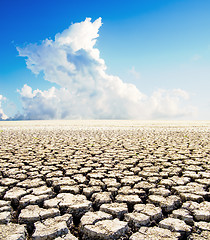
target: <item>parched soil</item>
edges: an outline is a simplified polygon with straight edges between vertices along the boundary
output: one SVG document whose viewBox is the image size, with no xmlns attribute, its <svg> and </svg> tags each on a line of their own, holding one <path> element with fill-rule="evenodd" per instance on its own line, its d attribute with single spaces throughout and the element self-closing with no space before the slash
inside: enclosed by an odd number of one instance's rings
<svg viewBox="0 0 210 240">
<path fill-rule="evenodd" d="M 41 240 L 45 239 L 70 240 L 83 239 L 87 240 L 96 239 L 146 240 L 161 239 L 186 239 L 193 240 L 210 238 L 210 122 L 145 122 L 119 121 L 73 121 L 28 122 L 0 122 L 0 239 L 22 240 L 26 239 Z"/>
</svg>

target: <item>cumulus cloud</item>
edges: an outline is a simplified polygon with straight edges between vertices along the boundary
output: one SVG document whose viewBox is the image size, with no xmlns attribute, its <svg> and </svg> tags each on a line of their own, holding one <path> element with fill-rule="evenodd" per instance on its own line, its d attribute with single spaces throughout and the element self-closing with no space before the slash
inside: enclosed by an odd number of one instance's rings
<svg viewBox="0 0 210 240">
<path fill-rule="evenodd" d="M 192 115 L 196 111 L 195 107 L 187 105 L 185 105 L 185 101 L 189 99 L 189 94 L 185 91 L 181 89 L 176 89 L 170 90 L 160 89 L 156 91 L 155 91 L 150 98 L 149 103 L 149 104 L 151 108 L 151 116 L 153 119 L 160 118 L 175 118 L 188 116 Z"/>
<path fill-rule="evenodd" d="M 140 79 L 140 76 L 141 78 L 139 71 L 138 73 L 133 65 L 132 67 L 129 71 L 130 74 L 136 79 Z"/>
<path fill-rule="evenodd" d="M 183 104 L 183 100 L 187 100 L 188 94 L 184 91 L 179 89 L 170 91 L 162 90 L 157 90 L 152 96 L 148 96 L 139 91 L 134 84 L 124 83 L 119 77 L 110 75 L 106 73 L 106 65 L 104 60 L 100 58 L 100 51 L 95 47 L 99 29 L 102 24 L 100 17 L 92 23 L 90 18 L 86 18 L 83 22 L 73 24 L 61 33 L 56 34 L 55 39 L 47 39 L 38 44 L 30 44 L 22 48 L 17 48 L 20 56 L 26 57 L 26 63 L 28 68 L 35 74 L 43 73 L 44 79 L 57 84 L 60 88 L 53 87 L 45 91 L 38 90 L 32 90 L 31 86 L 25 85 L 19 91 L 23 105 L 24 113 L 20 118 L 29 119 L 74 119 L 78 118 L 89 119 L 133 119 L 146 119 L 158 117 L 169 117 L 184 116 L 190 113 Z"/>
<path fill-rule="evenodd" d="M 0 96 L 0 120 L 5 120 L 9 117 L 6 116 L 6 114 L 4 114 L 2 107 L 2 101 L 7 99 L 1 95 Z"/>
</svg>

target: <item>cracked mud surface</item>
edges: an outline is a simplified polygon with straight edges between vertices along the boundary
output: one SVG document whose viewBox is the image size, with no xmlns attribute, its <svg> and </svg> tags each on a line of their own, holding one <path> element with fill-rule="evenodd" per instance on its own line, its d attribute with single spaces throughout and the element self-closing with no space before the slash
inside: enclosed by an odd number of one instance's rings
<svg viewBox="0 0 210 240">
<path fill-rule="evenodd" d="M 30 121 L 28 122 L 0 122 L 0 239 L 28 240 L 57 239 L 75 240 L 80 239 L 119 239 L 124 240 L 151 239 L 210 239 L 210 131 L 210 122 L 147 122 L 125 121 Z"/>
</svg>

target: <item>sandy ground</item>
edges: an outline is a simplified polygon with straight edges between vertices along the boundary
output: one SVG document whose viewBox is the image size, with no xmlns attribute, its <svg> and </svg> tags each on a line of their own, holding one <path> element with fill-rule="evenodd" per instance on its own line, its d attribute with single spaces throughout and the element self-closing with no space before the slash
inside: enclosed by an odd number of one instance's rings
<svg viewBox="0 0 210 240">
<path fill-rule="evenodd" d="M 210 121 L 147 121 L 105 120 L 71 120 L 67 121 L 38 121 L 0 122 L 0 239 L 106 239 L 210 239 L 210 164 Z"/>
</svg>

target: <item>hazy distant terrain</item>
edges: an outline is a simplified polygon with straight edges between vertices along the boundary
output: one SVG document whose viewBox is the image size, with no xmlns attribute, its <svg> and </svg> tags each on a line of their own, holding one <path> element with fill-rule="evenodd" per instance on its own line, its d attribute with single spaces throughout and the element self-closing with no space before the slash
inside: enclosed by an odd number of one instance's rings
<svg viewBox="0 0 210 240">
<path fill-rule="evenodd" d="M 0 239 L 72 239 L 128 239 L 132 240 L 141 239 L 193 239 L 210 239 L 210 233 L 210 164 L 210 121 L 142 121 L 110 120 L 71 120 L 67 121 L 0 121 Z"/>
<path fill-rule="evenodd" d="M 0 121 L 0 127 L 32 127 L 30 128 L 37 127 L 67 127 L 65 128 L 72 127 L 130 127 L 162 127 L 160 126 L 169 127 L 200 127 L 209 128 L 210 126 L 210 121 L 159 121 L 153 120 L 149 121 L 135 120 L 45 120 L 33 120 L 29 121 Z"/>
</svg>

